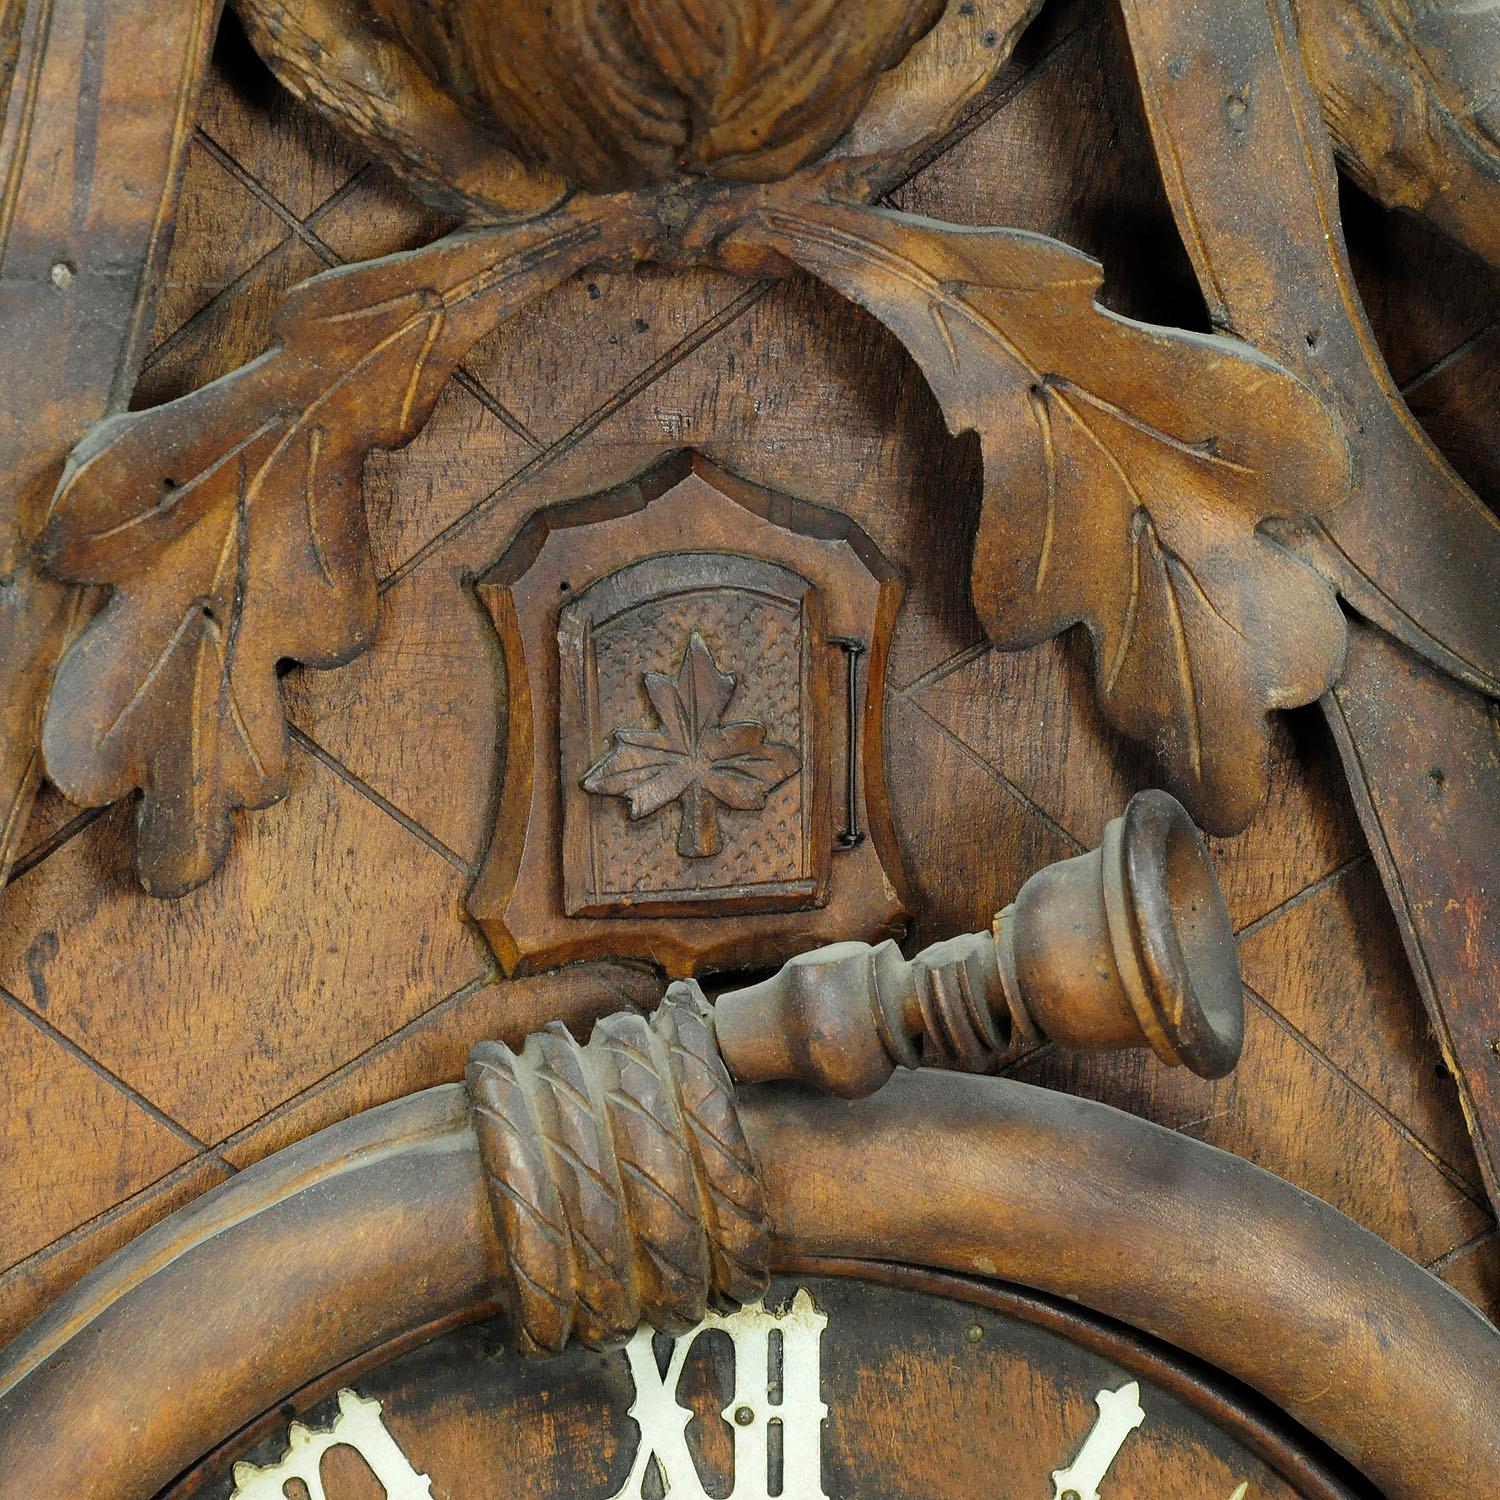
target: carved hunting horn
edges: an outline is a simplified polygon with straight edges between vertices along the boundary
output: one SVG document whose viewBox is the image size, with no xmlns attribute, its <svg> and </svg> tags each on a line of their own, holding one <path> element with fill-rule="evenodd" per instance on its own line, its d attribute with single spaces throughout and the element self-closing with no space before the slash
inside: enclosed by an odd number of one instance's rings
<svg viewBox="0 0 1500 1500">
<path fill-rule="evenodd" d="M 694 980 L 673 984 L 655 1014 L 607 1016 L 582 1046 L 557 1022 L 529 1038 L 519 1052 L 495 1041 L 474 1047 L 466 1074 L 486 1180 L 509 1275 L 502 1291 L 523 1353 L 556 1352 L 573 1336 L 593 1346 L 623 1340 L 643 1320 L 678 1333 L 700 1322 L 711 1300 L 750 1301 L 764 1289 L 771 1232 L 756 1166 L 740 1122 L 735 1086 L 791 1079 L 849 1099 L 873 1094 L 901 1067 L 932 1065 L 969 1073 L 991 1073 L 1048 1039 L 1076 1050 L 1150 1047 L 1164 1062 L 1217 1078 L 1235 1067 L 1243 1041 L 1242 994 L 1233 930 L 1201 834 L 1177 800 L 1155 789 L 1140 793 L 1106 829 L 1099 849 L 1038 871 L 986 932 L 951 938 L 905 960 L 894 944 L 837 943 L 796 957 L 760 984 L 722 994 L 712 1008 Z"/>
</svg>

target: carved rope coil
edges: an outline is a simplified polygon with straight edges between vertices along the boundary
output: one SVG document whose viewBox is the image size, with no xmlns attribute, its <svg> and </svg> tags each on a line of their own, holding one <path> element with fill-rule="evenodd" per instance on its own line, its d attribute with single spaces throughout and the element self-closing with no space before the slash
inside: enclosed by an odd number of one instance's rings
<svg viewBox="0 0 1500 1500">
<path fill-rule="evenodd" d="M 765 1288 L 769 1229 L 754 1162 L 739 1123 L 733 1085 L 714 1038 L 709 1012 L 693 985 L 674 985 L 652 1018 L 620 1013 L 601 1021 L 584 1047 L 557 1023 L 528 1038 L 519 1053 L 498 1042 L 482 1042 L 471 1051 L 466 1077 L 486 1183 L 503 1251 L 502 1292 L 523 1353 L 557 1353 L 572 1336 L 595 1348 L 626 1339 L 643 1320 L 677 1334 L 699 1323 L 711 1304 L 754 1300 Z"/>
</svg>

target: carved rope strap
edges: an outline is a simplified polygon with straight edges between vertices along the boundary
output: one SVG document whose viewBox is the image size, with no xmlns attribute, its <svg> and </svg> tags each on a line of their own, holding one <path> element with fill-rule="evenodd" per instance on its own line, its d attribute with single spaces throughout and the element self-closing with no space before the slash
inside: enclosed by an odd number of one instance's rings
<svg viewBox="0 0 1500 1500">
<path fill-rule="evenodd" d="M 623 1340 L 643 1321 L 679 1334 L 701 1322 L 711 1302 L 754 1300 L 764 1291 L 769 1230 L 756 1169 L 739 1122 L 732 1081 L 720 1056 L 706 1006 L 686 986 L 674 986 L 652 1019 L 621 1013 L 600 1022 L 587 1046 L 581 1046 L 557 1023 L 530 1037 L 519 1053 L 497 1042 L 480 1043 L 471 1053 L 466 1077 L 486 1181 L 504 1252 L 505 1296 L 523 1353 L 557 1353 L 572 1335 L 593 1347 Z"/>
</svg>

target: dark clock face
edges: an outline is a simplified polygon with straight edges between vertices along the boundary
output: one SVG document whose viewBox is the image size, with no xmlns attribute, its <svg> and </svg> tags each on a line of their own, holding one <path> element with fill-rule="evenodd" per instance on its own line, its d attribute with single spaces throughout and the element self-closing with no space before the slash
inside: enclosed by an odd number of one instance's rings
<svg viewBox="0 0 1500 1500">
<path fill-rule="evenodd" d="M 471 1325 L 335 1372 L 204 1463 L 169 1492 L 177 1500 L 513 1500 L 1041 1500 L 1345 1500 L 1355 1494 L 1303 1433 L 1182 1361 L 1112 1327 L 1010 1292 L 923 1274 L 890 1272 L 880 1282 L 826 1274 L 776 1279 L 762 1304 L 717 1316 L 678 1339 L 642 1330 L 625 1348 L 600 1354 L 577 1347 L 552 1360 L 524 1360 L 510 1352 L 500 1323 Z"/>
</svg>

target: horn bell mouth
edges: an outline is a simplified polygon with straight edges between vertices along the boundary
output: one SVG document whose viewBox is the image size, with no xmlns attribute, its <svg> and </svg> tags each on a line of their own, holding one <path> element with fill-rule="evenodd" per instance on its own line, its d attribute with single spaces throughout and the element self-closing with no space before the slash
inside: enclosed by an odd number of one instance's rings
<svg viewBox="0 0 1500 1500">
<path fill-rule="evenodd" d="M 1159 1057 L 1209 1079 L 1225 1076 L 1237 1066 L 1244 1044 L 1244 1006 L 1238 953 L 1230 917 L 1202 834 L 1177 798 L 1152 788 L 1137 794 L 1106 830 L 1102 847 L 1106 907 L 1113 947 L 1142 1031 Z"/>
</svg>

